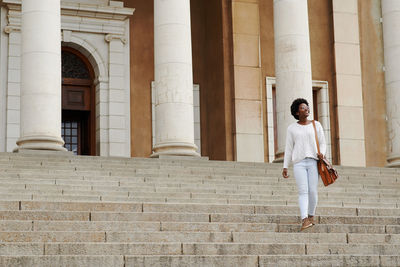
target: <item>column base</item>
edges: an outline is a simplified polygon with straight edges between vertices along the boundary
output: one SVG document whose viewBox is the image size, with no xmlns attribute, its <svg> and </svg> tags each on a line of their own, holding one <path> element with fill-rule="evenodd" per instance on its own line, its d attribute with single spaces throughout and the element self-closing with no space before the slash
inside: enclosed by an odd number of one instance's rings
<svg viewBox="0 0 400 267">
<path fill-rule="evenodd" d="M 277 154 L 276 152 L 275 159 L 274 158 L 273 163 L 283 163 L 284 159 L 284 152 L 278 152 Z"/>
<path fill-rule="evenodd" d="M 166 143 L 158 144 L 153 148 L 154 152 L 153 153 L 150 157 L 153 158 L 157 158 L 161 156 L 161 155 L 172 156 L 183 156 L 200 157 L 200 154 L 196 152 L 197 148 L 198 147 L 194 144 L 190 143 L 181 143 L 176 142 L 172 143 Z"/>
<path fill-rule="evenodd" d="M 67 149 L 63 147 L 64 143 L 64 141 L 60 138 L 55 137 L 51 136 L 32 136 L 28 137 L 23 137 L 19 139 L 16 143 L 18 146 L 13 152 L 17 152 L 21 150 L 38 150 L 59 151 L 63 152 L 62 151 L 66 152 L 68 150 Z"/>
<path fill-rule="evenodd" d="M 71 156 L 75 156 L 75 154 L 71 151 L 64 151 L 46 150 L 41 150 L 25 149 L 17 148 L 13 150 L 13 153 L 25 154 L 28 155 L 47 156 L 53 157 L 58 156 L 64 157 Z"/>
<path fill-rule="evenodd" d="M 388 157 L 387 160 L 388 163 L 387 163 L 386 167 L 391 168 L 400 168 L 400 156 L 394 156 L 392 157 Z"/>
</svg>

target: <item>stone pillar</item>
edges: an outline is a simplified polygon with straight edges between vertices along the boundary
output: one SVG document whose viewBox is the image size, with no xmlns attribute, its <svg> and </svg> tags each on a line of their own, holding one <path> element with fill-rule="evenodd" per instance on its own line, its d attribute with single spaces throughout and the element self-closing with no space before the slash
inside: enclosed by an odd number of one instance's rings
<svg viewBox="0 0 400 267">
<path fill-rule="evenodd" d="M 67 150 L 63 147 L 64 142 L 61 137 L 61 46 L 60 15 L 60 1 L 56 0 L 22 0 L 22 16 L 21 35 L 22 39 L 21 62 L 21 120 L 20 137 L 17 142 L 18 150 L 25 149 L 63 151 Z"/>
<path fill-rule="evenodd" d="M 126 114 L 129 114 L 130 99 L 128 93 L 125 89 L 127 86 L 124 78 L 127 72 L 125 68 L 125 61 L 126 56 L 124 53 L 127 40 L 124 36 L 109 34 L 105 36 L 105 40 L 109 43 L 109 77 L 108 100 L 109 104 L 108 111 L 108 126 L 109 156 L 115 156 L 130 157 L 130 122 Z"/>
<path fill-rule="evenodd" d="M 276 105 L 278 132 L 278 151 L 276 157 L 278 159 L 283 159 L 285 144 L 286 131 L 289 124 L 295 121 L 290 112 L 290 106 L 293 100 L 297 98 L 305 98 L 309 103 L 311 112 L 313 110 L 311 61 L 308 17 L 307 0 L 274 0 L 274 24 L 275 46 L 275 62 L 276 84 Z M 312 120 L 313 113 L 310 117 Z"/>
<path fill-rule="evenodd" d="M 400 24 L 400 1 L 396 0 L 382 0 L 383 33 L 384 45 L 385 78 L 386 84 L 386 107 L 387 119 L 388 141 L 387 166 L 392 167 L 400 167 L 400 75 L 400 33 L 397 26 Z"/>
<path fill-rule="evenodd" d="M 197 148 L 194 142 L 193 96 L 192 57 L 190 16 L 190 0 L 154 0 L 154 27 L 155 79 L 155 89 L 156 137 L 155 144 L 153 148 L 154 152 L 153 156 L 169 155 L 199 156 L 196 152 Z"/>
</svg>

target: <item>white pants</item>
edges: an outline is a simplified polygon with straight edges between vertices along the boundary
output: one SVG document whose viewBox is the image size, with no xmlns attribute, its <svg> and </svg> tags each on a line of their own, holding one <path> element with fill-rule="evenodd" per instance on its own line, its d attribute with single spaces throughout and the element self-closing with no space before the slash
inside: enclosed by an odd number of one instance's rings
<svg viewBox="0 0 400 267">
<path fill-rule="evenodd" d="M 309 214 L 314 217 L 318 199 L 318 190 L 317 192 L 318 184 L 318 177 L 317 161 L 311 158 L 307 158 L 295 164 L 293 168 L 294 174 L 298 188 L 299 202 L 300 211 L 301 215 L 301 219 L 307 218 Z"/>
</svg>

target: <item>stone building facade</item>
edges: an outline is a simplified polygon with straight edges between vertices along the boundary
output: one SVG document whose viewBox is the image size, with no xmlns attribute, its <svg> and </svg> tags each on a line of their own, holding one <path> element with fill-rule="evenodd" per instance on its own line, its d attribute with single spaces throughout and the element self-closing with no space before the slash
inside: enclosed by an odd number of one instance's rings
<svg viewBox="0 0 400 267">
<path fill-rule="evenodd" d="M 328 145 L 328 156 L 336 164 L 351 166 L 400 166 L 400 28 L 400 1 L 394 0 L 158 0 L 129 0 L 121 1 L 99 0 L 2 0 L 0 18 L 0 151 L 41 150 L 71 151 L 84 155 L 147 157 L 162 155 L 206 156 L 211 159 L 257 162 L 278 162 L 282 159 L 287 125 L 294 121 L 288 108 L 295 97 L 303 97 L 309 100 L 314 118 L 319 120 L 324 127 Z"/>
</svg>

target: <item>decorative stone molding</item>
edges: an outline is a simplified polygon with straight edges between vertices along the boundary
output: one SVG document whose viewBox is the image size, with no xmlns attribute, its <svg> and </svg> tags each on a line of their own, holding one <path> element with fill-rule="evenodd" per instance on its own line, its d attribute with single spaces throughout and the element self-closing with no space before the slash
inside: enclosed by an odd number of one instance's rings
<svg viewBox="0 0 400 267">
<path fill-rule="evenodd" d="M 110 42 L 113 40 L 117 40 L 120 39 L 120 41 L 124 44 L 126 44 L 127 40 L 125 36 L 121 35 L 108 34 L 106 35 L 105 36 L 105 41 Z"/>
<path fill-rule="evenodd" d="M 106 77 L 100 77 L 102 76 L 95 78 L 95 80 L 93 82 L 96 87 L 99 83 L 108 83 L 109 79 Z"/>
<path fill-rule="evenodd" d="M 8 34 L 12 33 L 13 32 L 20 32 L 20 28 L 18 27 L 11 26 L 8 26 L 4 27 L 4 32 Z"/>
<path fill-rule="evenodd" d="M 121 7 L 114 5 L 107 6 L 99 5 L 84 4 L 61 1 L 61 15 L 70 15 L 78 16 L 83 13 L 87 17 L 99 18 L 104 19 L 121 20 L 125 20 L 128 16 L 132 15 L 135 9 L 131 8 Z M 2 2 L 7 5 L 9 9 L 17 10 L 21 11 L 21 0 L 3 0 Z"/>
<path fill-rule="evenodd" d="M 124 35 L 126 27 L 125 26 L 126 19 L 133 14 L 134 10 L 133 8 L 120 7 L 115 5 L 111 6 L 94 5 L 65 2 L 61 1 L 61 29 L 73 31 L 83 31 L 93 33 L 100 33 L 109 34 Z M 6 5 L 8 9 L 8 25 L 19 29 L 21 24 L 21 0 L 3 0 L 2 3 Z"/>
<path fill-rule="evenodd" d="M 67 30 L 63 30 L 62 33 L 62 41 L 65 42 L 71 42 L 72 31 Z"/>
</svg>

